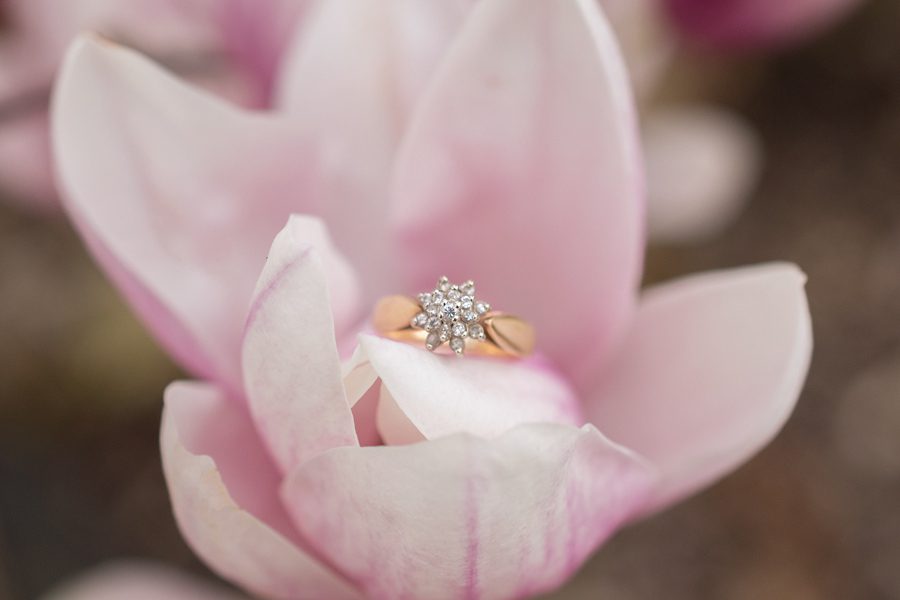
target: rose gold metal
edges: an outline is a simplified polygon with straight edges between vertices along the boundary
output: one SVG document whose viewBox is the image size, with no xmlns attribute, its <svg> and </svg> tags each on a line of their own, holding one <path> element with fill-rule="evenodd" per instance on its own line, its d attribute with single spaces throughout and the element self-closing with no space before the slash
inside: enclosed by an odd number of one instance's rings
<svg viewBox="0 0 900 600">
<path fill-rule="evenodd" d="M 485 333 L 485 341 L 466 338 L 466 354 L 473 354 L 519 358 L 533 353 L 536 341 L 534 328 L 521 318 L 498 311 L 490 311 L 477 321 L 483 326 Z M 424 345 L 428 332 L 423 329 L 413 327 L 410 323 L 414 316 L 423 310 L 420 304 L 413 298 L 401 295 L 383 297 L 376 305 L 372 319 L 376 332 L 391 339 Z"/>
</svg>

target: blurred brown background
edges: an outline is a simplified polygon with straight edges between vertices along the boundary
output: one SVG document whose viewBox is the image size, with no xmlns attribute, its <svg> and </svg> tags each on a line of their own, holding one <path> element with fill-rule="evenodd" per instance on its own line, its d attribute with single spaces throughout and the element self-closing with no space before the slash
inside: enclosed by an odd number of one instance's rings
<svg viewBox="0 0 900 600">
<path fill-rule="evenodd" d="M 647 282 L 698 271 L 778 259 L 796 261 L 810 276 L 808 288 L 817 342 L 807 388 L 783 434 L 751 463 L 710 490 L 672 510 L 622 532 L 555 598 L 674 599 L 900 599 L 900 2 L 874 0 L 836 30 L 812 43 L 774 56 L 708 65 L 716 77 L 701 77 L 699 87 L 748 116 L 761 133 L 768 156 L 763 178 L 742 218 L 715 241 L 689 247 L 653 247 L 648 258 Z M 109 558 L 152 558 L 204 573 L 175 529 L 160 468 L 157 440 L 162 388 L 179 373 L 147 337 L 86 256 L 66 222 L 28 216 L 0 207 L 0 599 L 31 599 L 61 581 Z M 673 95 L 698 93 L 697 86 L 673 89 Z"/>
</svg>

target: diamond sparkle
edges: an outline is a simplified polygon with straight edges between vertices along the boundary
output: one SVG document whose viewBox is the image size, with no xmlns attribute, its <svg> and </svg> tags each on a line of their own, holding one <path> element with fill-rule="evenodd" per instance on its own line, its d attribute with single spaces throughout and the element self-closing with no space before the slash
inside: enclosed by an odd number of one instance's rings
<svg viewBox="0 0 900 600">
<path fill-rule="evenodd" d="M 434 290 L 420 293 L 417 297 L 421 310 L 412 320 L 410 324 L 413 328 L 427 330 L 429 334 L 426 339 L 426 348 L 431 351 L 435 351 L 446 342 L 452 351 L 460 357 L 464 354 L 467 340 L 483 341 L 486 335 L 484 327 L 480 322 L 490 310 L 490 304 L 477 299 L 475 283 L 470 280 L 460 284 L 454 284 L 445 276 L 438 280 Z"/>
</svg>

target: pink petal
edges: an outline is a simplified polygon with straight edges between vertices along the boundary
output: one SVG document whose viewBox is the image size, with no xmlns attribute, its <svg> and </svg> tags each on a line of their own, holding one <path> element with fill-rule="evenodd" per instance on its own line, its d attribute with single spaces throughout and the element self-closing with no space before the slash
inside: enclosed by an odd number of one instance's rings
<svg viewBox="0 0 900 600">
<path fill-rule="evenodd" d="M 222 31 L 223 40 L 232 57 L 255 81 L 257 87 L 262 93 L 260 99 L 264 105 L 270 105 L 277 82 L 277 76 L 292 40 L 302 29 L 311 5 L 311 0 L 224 0 L 214 4 Z"/>
<path fill-rule="evenodd" d="M 187 87 L 135 53 L 92 38 L 81 38 L 72 48 L 61 75 L 54 102 L 53 130 L 60 185 L 70 214 L 91 249 L 163 344 L 191 371 L 239 387 L 239 345 L 250 296 L 272 239 L 294 208 L 302 208 L 307 178 L 302 149 L 285 123 L 238 111 L 210 96 Z"/>
<path fill-rule="evenodd" d="M 581 429 L 557 425 L 543 424 L 519 427 L 490 442 L 464 434 L 408 446 L 335 449 L 298 468 L 287 480 L 282 495 L 295 523 L 317 547 L 372 598 L 497 598 L 528 597 L 557 587 L 581 565 L 585 558 L 639 507 L 652 482 L 651 472 L 633 455 L 608 441 L 589 425 Z"/>
<path fill-rule="evenodd" d="M 299 538 L 288 522 L 275 492 L 279 476 L 260 443 L 247 415 L 213 386 L 191 383 L 175 383 L 167 390 L 161 435 L 163 465 L 178 525 L 195 552 L 219 575 L 260 596 L 285 599 L 358 598 L 356 591 L 326 567 L 301 549 Z"/>
<path fill-rule="evenodd" d="M 579 426 L 585 422 L 578 398 L 565 380 L 538 359 L 519 361 L 437 355 L 418 347 L 364 334 L 360 339 L 360 352 L 357 356 L 358 365 L 367 365 L 381 380 L 389 395 L 382 394 L 378 416 L 379 432 L 386 443 L 392 444 L 437 438 L 462 432 L 489 438 L 496 437 L 519 424 L 548 422 Z"/>
<path fill-rule="evenodd" d="M 644 146 L 646 151 L 649 186 L 649 228 L 651 237 L 657 242 L 683 242 L 698 241 L 717 235 L 738 216 L 756 184 L 762 161 L 762 150 L 759 140 L 748 124 L 732 113 L 709 107 L 683 107 L 652 110 L 644 121 Z"/>
<path fill-rule="evenodd" d="M 294 217 L 275 239 L 256 289 L 247 321 L 243 349 L 244 380 L 249 406 L 261 436 L 284 472 L 333 446 L 358 445 L 349 404 L 345 397 L 325 272 L 344 270 L 343 280 L 353 282 L 349 265 L 328 259 L 328 247 L 324 257 L 310 241 L 325 234 L 319 221 Z"/>
<path fill-rule="evenodd" d="M 644 297 L 633 328 L 618 356 L 612 361 L 587 409 L 591 422 L 612 438 L 644 456 L 661 471 L 662 481 L 652 505 L 656 508 L 668 505 L 724 476 L 755 454 L 774 437 L 792 411 L 806 376 L 812 347 L 810 319 L 804 289 L 805 276 L 792 264 L 771 264 L 695 276 L 651 289 Z"/>
<path fill-rule="evenodd" d="M 665 0 L 665 4 L 671 17 L 692 40 L 719 49 L 743 49 L 779 45 L 803 39 L 820 31 L 860 4 L 861 0 L 792 0 L 788 2 L 781 0 L 718 0 L 714 2 L 707 0 Z"/>
<path fill-rule="evenodd" d="M 392 216 L 402 243 L 402 257 L 413 269 L 407 292 L 428 289 L 440 274 L 458 280 L 475 279 L 484 298 L 496 307 L 522 315 L 536 324 L 540 349 L 577 377 L 594 367 L 610 347 L 632 309 L 641 272 L 643 200 L 637 132 L 626 72 L 610 29 L 589 0 L 488 0 L 478 3 L 424 100 L 400 155 Z"/>
<path fill-rule="evenodd" d="M 222 587 L 193 578 L 172 569 L 148 563 L 122 561 L 103 565 L 54 590 L 43 598 L 43 600 L 142 600 L 238 600 L 241 596 Z"/>
<path fill-rule="evenodd" d="M 367 301 L 373 301 L 377 295 L 396 291 L 396 267 L 389 258 L 386 228 L 386 207 L 390 174 L 398 141 L 420 91 L 464 17 L 468 3 L 458 0 L 425 3 L 418 0 L 387 0 L 361 3 L 354 0 L 329 0 L 312 10 L 285 63 L 278 102 L 310 139 L 316 140 L 315 170 L 319 177 L 317 214 L 321 214 L 334 234 L 337 243 L 359 269 Z"/>
<path fill-rule="evenodd" d="M 380 386 L 374 386 L 358 400 L 352 409 L 353 416 L 357 437 L 361 446 L 381 445 L 383 441 L 377 427 L 377 414 L 380 403 Z"/>
</svg>

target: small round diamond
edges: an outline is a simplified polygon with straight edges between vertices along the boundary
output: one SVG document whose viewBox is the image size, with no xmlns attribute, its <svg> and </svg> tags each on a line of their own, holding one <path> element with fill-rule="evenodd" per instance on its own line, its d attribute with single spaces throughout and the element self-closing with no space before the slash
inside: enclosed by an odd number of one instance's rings
<svg viewBox="0 0 900 600">
<path fill-rule="evenodd" d="M 430 294 L 431 298 L 431 302 L 437 304 L 441 304 L 444 299 L 444 293 L 439 290 L 435 290 Z"/>
<path fill-rule="evenodd" d="M 427 305 L 426 310 L 427 314 L 432 315 L 438 315 L 440 311 L 441 307 L 439 304 L 429 304 L 431 305 Z"/>
<path fill-rule="evenodd" d="M 462 295 L 458 289 L 451 289 L 447 294 L 447 299 L 454 302 L 460 300 L 460 299 Z"/>
<path fill-rule="evenodd" d="M 424 313 L 419 313 L 411 320 L 411 324 L 413 327 L 424 328 L 427 323 L 428 319 L 428 314 Z"/>
<path fill-rule="evenodd" d="M 445 342 L 449 340 L 451 336 L 451 328 L 445 324 L 441 327 L 439 336 L 441 342 Z"/>
<path fill-rule="evenodd" d="M 468 331 L 468 336 L 473 339 L 480 340 L 485 340 L 485 333 L 484 329 L 482 325 L 477 323 L 469 324 Z"/>
<path fill-rule="evenodd" d="M 431 297 L 432 297 L 430 293 L 422 293 L 418 295 L 418 299 L 419 303 L 423 306 L 426 306 L 431 303 Z"/>
<path fill-rule="evenodd" d="M 460 286 L 460 290 L 464 295 L 469 296 L 474 296 L 475 292 L 475 285 L 473 281 L 469 280 Z"/>
<path fill-rule="evenodd" d="M 466 335 L 467 329 L 466 325 L 460 322 L 455 322 L 452 328 L 452 333 L 454 337 L 463 337 Z"/>
<path fill-rule="evenodd" d="M 470 310 L 471 311 L 465 311 L 463 314 L 463 319 L 467 322 L 473 322 L 477 320 L 478 316 L 475 312 Z"/>
<path fill-rule="evenodd" d="M 458 311 L 457 307 L 454 303 L 450 302 L 445 302 L 442 308 L 442 315 L 445 321 L 451 322 L 457 319 L 458 315 Z"/>
<path fill-rule="evenodd" d="M 475 309 L 479 315 L 483 315 L 490 310 L 490 304 L 483 302 L 479 302 L 475 304 Z"/>
<path fill-rule="evenodd" d="M 429 331 L 433 331 L 439 328 L 441 324 L 441 321 L 439 317 L 433 316 L 428 319 L 426 323 L 425 329 Z"/>
</svg>

